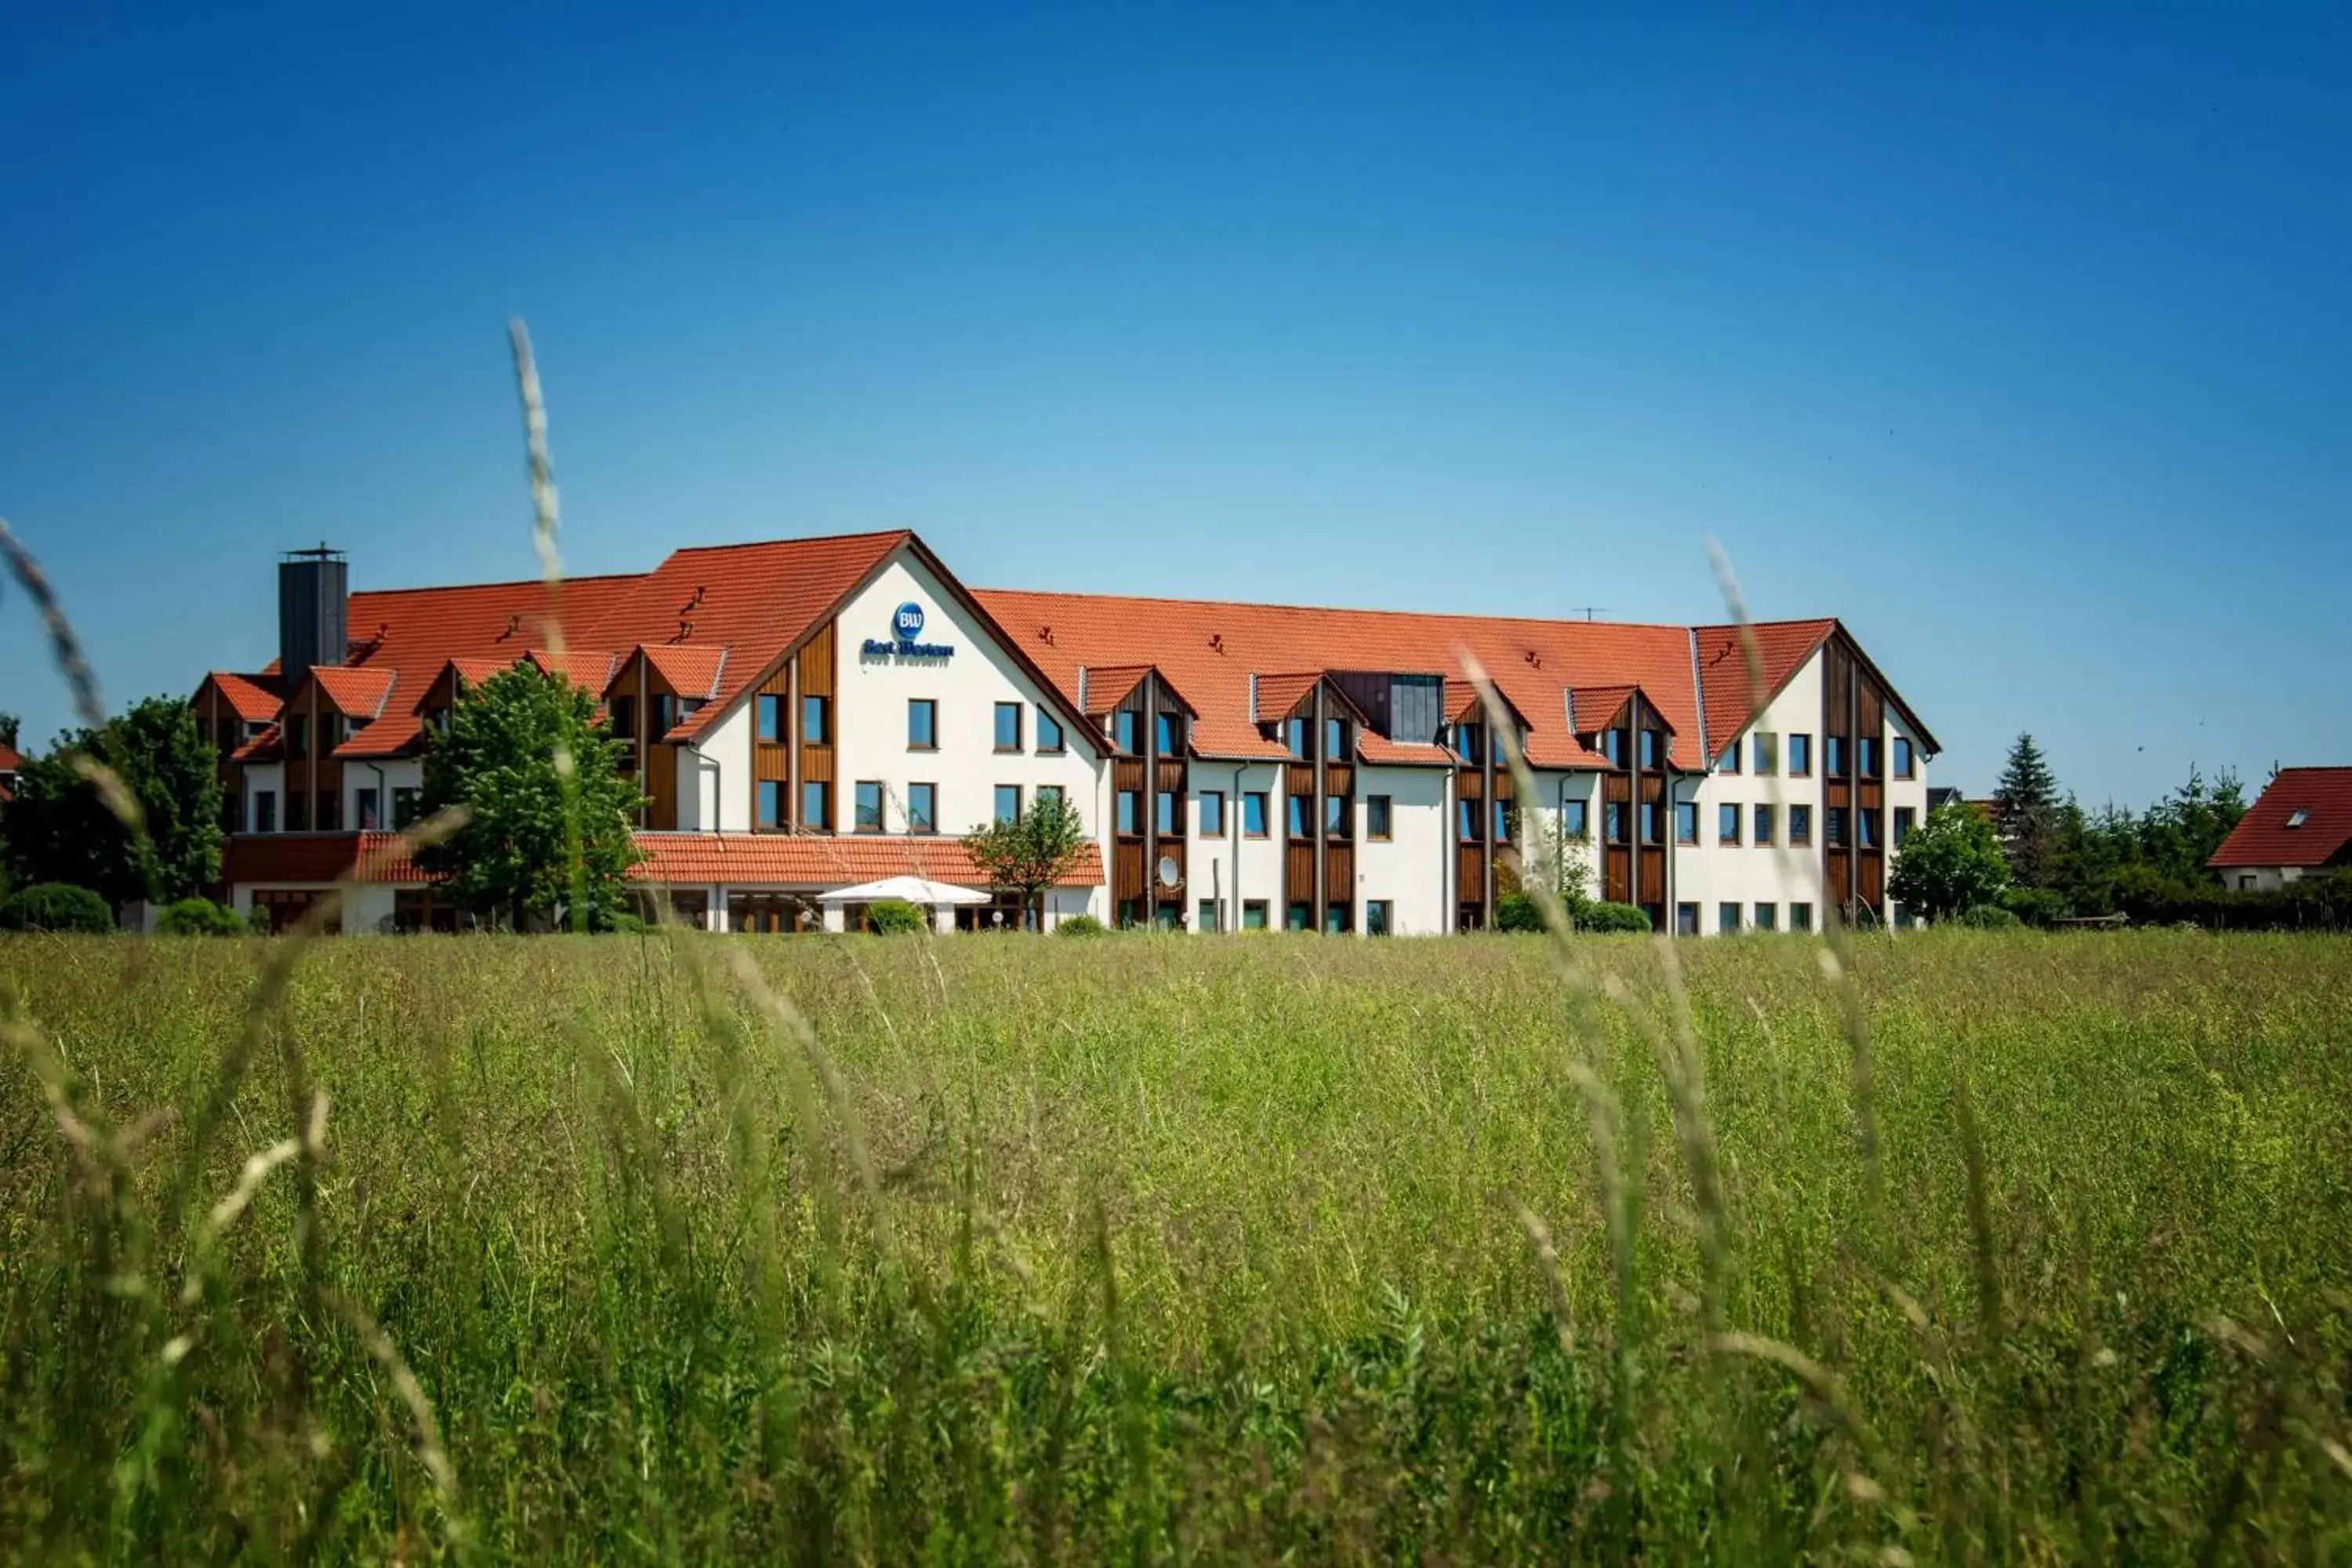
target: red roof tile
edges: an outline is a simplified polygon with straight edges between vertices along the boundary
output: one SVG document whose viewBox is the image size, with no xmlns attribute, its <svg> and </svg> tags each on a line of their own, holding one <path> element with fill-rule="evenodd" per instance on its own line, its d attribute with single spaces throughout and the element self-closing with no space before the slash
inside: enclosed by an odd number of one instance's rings
<svg viewBox="0 0 2352 1568">
<path fill-rule="evenodd" d="M 345 716 L 371 721 L 383 713 L 385 702 L 396 684 L 399 671 L 391 668 L 319 667 L 314 667 L 309 678 L 317 681 L 322 694 Z"/>
<path fill-rule="evenodd" d="M 247 675 L 215 670 L 207 675 L 206 683 L 217 689 L 224 700 L 241 721 L 250 723 L 269 721 L 276 717 L 281 701 L 274 676 Z M 197 691 L 200 697 L 204 689 L 201 685 Z"/>
<path fill-rule="evenodd" d="M 1089 718 L 1100 720 L 1117 709 L 1135 689 L 1150 672 L 1150 665 L 1122 665 L 1085 670 L 1084 709 Z"/>
<path fill-rule="evenodd" d="M 628 872 L 633 879 L 682 885 L 703 883 L 771 883 L 833 888 L 908 873 L 954 885 L 986 888 L 989 881 L 957 838 L 896 836 L 673 833 L 647 832 L 636 836 L 647 857 Z M 1099 846 L 1089 839 L 1061 887 L 1095 887 L 1104 882 Z"/>
<path fill-rule="evenodd" d="M 621 662 L 620 656 L 609 651 L 569 647 L 560 656 L 546 648 L 530 648 L 526 658 L 544 673 L 565 679 L 593 694 L 601 694 Z"/>
<path fill-rule="evenodd" d="M 334 749 L 333 757 L 344 759 L 387 757 L 404 754 L 423 733 L 423 721 L 415 713 L 395 713 L 369 723 Z"/>
<path fill-rule="evenodd" d="M 1834 618 L 1754 624 L 1751 627 L 1761 665 L 1761 700 L 1758 696 L 1742 648 L 1738 626 L 1718 625 L 1694 628 L 1694 647 L 1704 700 L 1706 743 L 1718 753 L 1738 736 L 1838 627 Z"/>
<path fill-rule="evenodd" d="M 716 721 L 745 686 L 761 678 L 774 661 L 913 535 L 898 531 L 677 550 L 652 573 L 634 581 L 625 595 L 572 639 L 583 646 L 731 651 L 722 670 L 715 670 L 708 705 L 685 726 L 689 735 Z"/>
<path fill-rule="evenodd" d="M 648 667 L 659 674 L 679 697 L 709 700 L 715 694 L 729 659 L 727 647 L 717 647 L 646 646 L 642 650 Z"/>
<path fill-rule="evenodd" d="M 23 759 L 21 754 L 9 745 L 0 742 L 0 773 L 12 773 L 20 771 Z"/>
<path fill-rule="evenodd" d="M 242 763 L 262 763 L 278 761 L 280 757 L 281 731 L 278 725 L 272 723 L 262 731 L 230 752 L 228 760 Z"/>
<path fill-rule="evenodd" d="M 2294 867 L 2309 869 L 2352 862 L 2352 765 L 2283 768 L 2207 863 L 2212 867 Z"/>
<path fill-rule="evenodd" d="M 1264 756 L 1276 753 L 1251 721 L 1249 676 L 1260 671 L 1258 714 L 1273 715 L 1288 685 L 1278 683 L 1269 698 L 1266 672 L 1324 667 L 1340 656 L 1349 669 L 1444 673 L 1454 681 L 1465 679 L 1464 653 L 1475 657 L 1505 699 L 1529 722 L 1528 759 L 1538 767 L 1591 766 L 1594 759 L 1567 732 L 1564 689 L 1572 685 L 1641 684 L 1675 731 L 1670 758 L 1680 768 L 1702 767 L 1689 627 L 1472 616 L 983 589 L 974 595 L 1066 692 L 1075 693 L 1076 667 L 1153 663 L 1199 705 L 1195 746 L 1210 756 Z"/>
</svg>

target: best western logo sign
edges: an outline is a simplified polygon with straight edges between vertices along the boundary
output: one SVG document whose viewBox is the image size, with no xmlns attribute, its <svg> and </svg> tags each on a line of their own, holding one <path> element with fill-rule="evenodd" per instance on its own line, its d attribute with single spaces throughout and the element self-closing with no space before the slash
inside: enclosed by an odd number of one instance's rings
<svg viewBox="0 0 2352 1568">
<path fill-rule="evenodd" d="M 864 658 L 935 660 L 950 659 L 956 650 L 952 645 L 919 641 L 927 623 L 926 613 L 920 605 L 911 601 L 901 604 L 893 613 L 889 639 L 867 638 L 862 646 L 861 654 Z"/>
</svg>

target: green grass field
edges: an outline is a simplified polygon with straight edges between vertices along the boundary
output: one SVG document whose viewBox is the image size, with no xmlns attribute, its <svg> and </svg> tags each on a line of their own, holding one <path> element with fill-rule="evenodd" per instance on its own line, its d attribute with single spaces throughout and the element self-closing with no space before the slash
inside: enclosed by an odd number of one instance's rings
<svg viewBox="0 0 2352 1568">
<path fill-rule="evenodd" d="M 1934 934 L 1864 942 L 1844 986 L 1796 939 L 1685 942 L 1687 1028 L 1653 943 L 1585 940 L 1576 967 L 1536 938 L 1372 943 L 1293 939 L 429 939 L 314 943 L 255 1023 L 266 942 L 0 941 L 0 1549 L 13 1559 L 1132 1561 L 2321 1561 L 2352 1552 L 2352 949 L 2332 939 Z"/>
</svg>

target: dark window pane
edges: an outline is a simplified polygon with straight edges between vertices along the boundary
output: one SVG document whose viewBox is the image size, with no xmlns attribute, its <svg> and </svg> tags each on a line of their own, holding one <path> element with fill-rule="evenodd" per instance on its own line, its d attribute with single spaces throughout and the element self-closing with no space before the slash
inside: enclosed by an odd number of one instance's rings
<svg viewBox="0 0 2352 1568">
<path fill-rule="evenodd" d="M 1305 902 L 1296 902 L 1288 905 L 1286 923 L 1287 929 L 1299 931 L 1312 930 L 1311 906 Z"/>
<path fill-rule="evenodd" d="M 1640 732 L 1639 754 L 1642 767 L 1646 770 L 1654 769 L 1659 763 L 1659 735 L 1657 731 L 1645 729 Z"/>
<path fill-rule="evenodd" d="M 1910 807 L 1899 807 L 1895 810 L 1894 829 L 1895 847 L 1900 848 L 1907 838 L 1915 823 L 1915 809 Z"/>
<path fill-rule="evenodd" d="M 937 705 L 935 700 L 909 700 L 908 745 L 917 749 L 935 749 L 937 744 Z"/>
<path fill-rule="evenodd" d="M 1307 812 L 1308 797 L 1297 795 L 1287 795 L 1287 832 L 1292 838 L 1304 838 L 1309 837 Z"/>
<path fill-rule="evenodd" d="M 1753 916 L 1756 928 L 1760 931 L 1769 931 L 1777 929 L 1777 905 L 1768 902 L 1758 902 L 1754 907 Z"/>
<path fill-rule="evenodd" d="M 1676 842 L 1680 844 L 1696 844 L 1698 837 L 1698 807 L 1696 802 L 1677 802 L 1676 806 Z M 1693 910 L 1694 930 L 1696 920 L 1696 906 L 1689 906 Z"/>
<path fill-rule="evenodd" d="M 1679 903 L 1676 907 L 1676 916 L 1675 928 L 1677 934 L 1696 936 L 1699 931 L 1699 906 L 1695 903 Z"/>
<path fill-rule="evenodd" d="M 1060 721 L 1040 707 L 1036 715 L 1037 747 L 1041 752 L 1055 752 L 1062 751 L 1065 746 L 1064 731 Z"/>
<path fill-rule="evenodd" d="M 1367 834 L 1372 839 L 1386 839 L 1391 837 L 1392 829 L 1391 813 L 1392 807 L 1391 797 L 1385 795 L 1371 795 L 1367 797 Z"/>
<path fill-rule="evenodd" d="M 1798 733 L 1788 736 L 1788 772 L 1794 776 L 1808 776 L 1811 771 L 1811 734 Z"/>
<path fill-rule="evenodd" d="M 1138 751 L 1138 715 L 1132 710 L 1120 710 L 1114 716 L 1114 739 L 1117 749 L 1123 753 L 1133 754 Z"/>
<path fill-rule="evenodd" d="M 761 694 L 757 697 L 755 705 L 757 739 L 761 742 L 775 742 L 782 740 L 782 697 L 771 694 Z"/>
<path fill-rule="evenodd" d="M 1001 702 L 994 705 L 994 746 L 999 751 L 1013 751 L 1020 749 L 1022 708 L 1019 703 Z"/>
<path fill-rule="evenodd" d="M 858 831 L 878 832 L 883 828 L 882 787 L 878 782 L 862 781 L 856 785 L 856 826 Z"/>
<path fill-rule="evenodd" d="M 1346 740 L 1346 724 L 1344 719 L 1328 718 L 1325 721 L 1325 742 L 1323 756 L 1326 761 L 1345 759 L 1349 753 Z"/>
<path fill-rule="evenodd" d="M 1769 805 L 1758 805 L 1754 809 L 1753 843 L 1761 846 L 1769 846 L 1773 842 L 1775 835 L 1774 807 Z"/>
<path fill-rule="evenodd" d="M 1718 932 L 1724 934 L 1736 934 L 1741 930 L 1741 907 L 1736 902 L 1723 902 L 1718 905 Z"/>
<path fill-rule="evenodd" d="M 1511 816 L 1510 802 L 1499 800 L 1493 803 L 1493 837 L 1496 843 L 1507 843 L 1510 841 L 1511 828 Z"/>
<path fill-rule="evenodd" d="M 1624 759 L 1624 731 L 1620 729 L 1612 729 L 1602 732 L 1602 753 L 1608 762 L 1613 765 L 1622 765 Z"/>
<path fill-rule="evenodd" d="M 829 743 L 829 700 L 822 695 L 803 697 L 802 701 L 802 721 L 800 740 L 804 744 L 817 745 Z"/>
<path fill-rule="evenodd" d="M 1265 792 L 1248 792 L 1244 795 L 1244 830 L 1248 836 L 1262 837 L 1268 834 L 1268 797 Z"/>
<path fill-rule="evenodd" d="M 999 822 L 1010 822 L 1020 817 L 1020 786 L 1001 784 L 994 787 L 994 819 Z"/>
<path fill-rule="evenodd" d="M 936 830 L 936 816 L 935 806 L 936 786 L 929 783 L 916 783 L 908 785 L 907 808 L 909 833 L 929 833 Z"/>
<path fill-rule="evenodd" d="M 1118 833 L 1131 835 L 1139 833 L 1139 792 L 1124 790 L 1118 793 L 1116 803 L 1116 829 Z"/>
<path fill-rule="evenodd" d="M 1163 836 L 1173 836 L 1177 831 L 1177 809 L 1178 796 L 1174 792 L 1161 791 L 1157 794 L 1155 814 L 1156 832 Z"/>
<path fill-rule="evenodd" d="M 1223 795 L 1222 792 L 1205 791 L 1199 795 L 1199 832 L 1203 837 L 1216 837 L 1223 834 Z"/>
<path fill-rule="evenodd" d="M 1791 805 L 1789 808 L 1789 820 L 1788 824 L 1789 842 L 1792 845 L 1809 845 L 1811 840 L 1811 806 L 1805 805 Z"/>
<path fill-rule="evenodd" d="M 831 825 L 831 791 L 829 783 L 823 781 L 803 781 L 800 826 L 812 828 L 829 828 Z"/>
<path fill-rule="evenodd" d="M 1625 804 L 1621 802 L 1606 802 L 1604 805 L 1604 839 L 1608 844 L 1620 845 L 1626 843 L 1626 827 Z"/>
<path fill-rule="evenodd" d="M 1912 744 L 1908 738 L 1897 737 L 1893 742 L 1894 773 L 1897 778 L 1911 779 L 1915 773 L 1915 761 Z"/>
<path fill-rule="evenodd" d="M 1566 803 L 1563 811 L 1563 833 L 1568 838 L 1583 839 L 1589 836 L 1589 802 L 1582 800 L 1573 800 Z"/>
<path fill-rule="evenodd" d="M 1718 842 L 1724 844 L 1738 844 L 1741 837 L 1740 807 L 1737 804 L 1725 803 L 1718 806 Z"/>
<path fill-rule="evenodd" d="M 1824 755 L 1826 773 L 1833 776 L 1845 774 L 1845 741 L 1843 737 L 1832 735 L 1826 738 Z"/>
<path fill-rule="evenodd" d="M 1305 758 L 1307 754 L 1307 723 L 1304 718 L 1294 717 L 1287 720 L 1285 726 L 1286 744 L 1289 755 L 1294 758 Z"/>
<path fill-rule="evenodd" d="M 1177 715 L 1162 711 L 1155 716 L 1155 731 L 1157 749 L 1161 755 L 1172 755 L 1181 750 Z"/>
<path fill-rule="evenodd" d="M 1350 828 L 1349 798 L 1338 795 L 1326 795 L 1325 800 L 1325 826 L 1327 837 L 1348 838 Z"/>
</svg>

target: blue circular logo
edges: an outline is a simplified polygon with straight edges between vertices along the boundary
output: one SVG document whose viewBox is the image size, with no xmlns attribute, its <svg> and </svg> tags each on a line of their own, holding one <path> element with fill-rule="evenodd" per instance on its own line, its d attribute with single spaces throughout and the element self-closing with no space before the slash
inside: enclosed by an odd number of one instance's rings
<svg viewBox="0 0 2352 1568">
<path fill-rule="evenodd" d="M 911 640 L 922 634 L 926 622 L 925 611 L 914 602 L 906 602 L 898 607 L 894 616 L 894 626 L 898 640 Z"/>
</svg>

